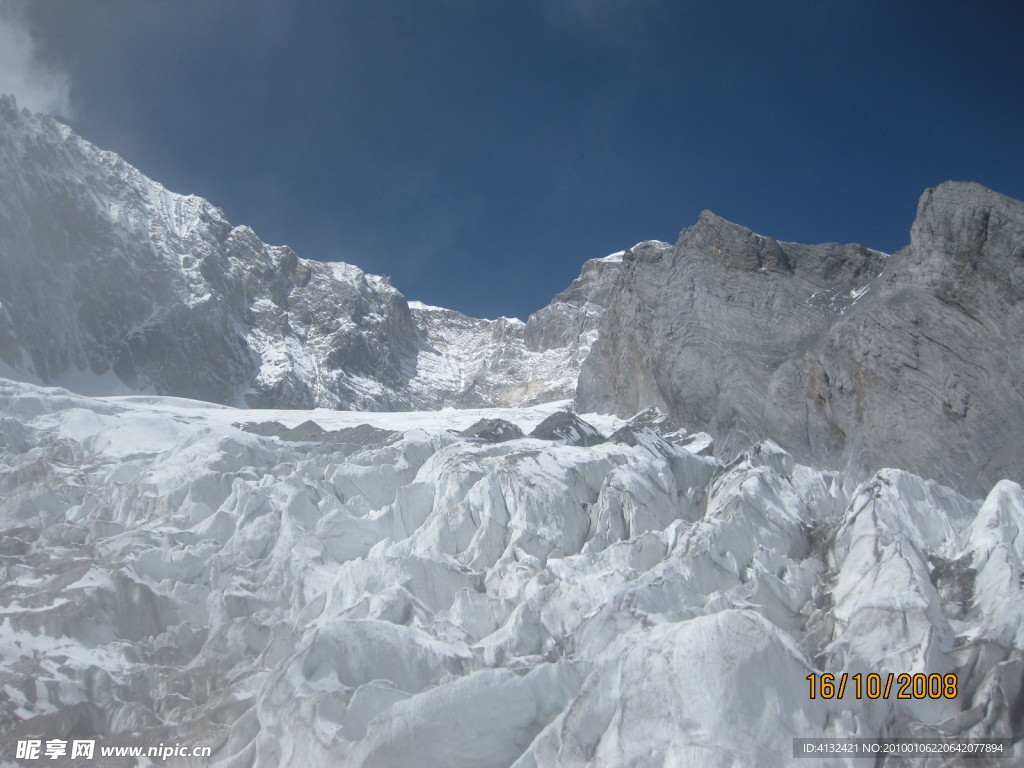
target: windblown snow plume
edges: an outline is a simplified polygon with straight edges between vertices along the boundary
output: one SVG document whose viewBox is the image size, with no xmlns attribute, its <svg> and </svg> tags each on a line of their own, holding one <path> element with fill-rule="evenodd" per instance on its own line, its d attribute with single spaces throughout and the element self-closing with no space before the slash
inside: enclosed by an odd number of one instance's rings
<svg viewBox="0 0 1024 768">
<path fill-rule="evenodd" d="M 57 116 L 66 118 L 71 115 L 70 90 L 70 80 L 67 73 L 48 62 L 41 55 L 39 44 L 33 35 L 25 17 L 27 3 L 14 0 L 0 0 L 0 94 L 12 94 L 26 107 L 33 110 L 48 112 Z"/>
</svg>

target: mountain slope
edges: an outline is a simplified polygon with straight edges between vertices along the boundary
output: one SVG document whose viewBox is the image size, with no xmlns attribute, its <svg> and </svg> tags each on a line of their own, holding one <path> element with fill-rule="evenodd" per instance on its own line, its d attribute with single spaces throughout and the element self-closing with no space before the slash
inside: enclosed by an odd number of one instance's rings
<svg viewBox="0 0 1024 768">
<path fill-rule="evenodd" d="M 19 111 L 12 98 L 0 102 L 0 310 L 0 361 L 18 376 L 96 393 L 149 392 L 258 407 L 406 409 L 560 399 L 572 394 L 577 373 L 600 307 L 587 301 L 588 274 L 607 270 L 587 267 L 572 301 L 561 301 L 551 313 L 558 342 L 532 349 L 526 333 L 549 339 L 551 332 L 534 330 L 539 321 L 476 320 L 418 310 L 416 314 L 389 281 L 345 264 L 303 260 L 286 247 L 267 246 L 247 227 L 232 227 L 220 210 L 201 198 L 172 194 L 111 153 L 96 148 L 50 117 Z M 473 333 L 454 333 L 468 324 Z"/>
<path fill-rule="evenodd" d="M 325 401 L 379 403 L 401 384 L 401 359 L 415 348 L 418 337 L 404 299 L 384 281 L 347 265 L 303 261 L 288 249 L 264 245 L 248 227 L 231 227 L 219 210 L 201 198 L 177 196 L 154 183 L 112 153 L 100 151 L 51 118 L 19 112 L 9 98 L 0 105 L 0 157 L 4 166 L 0 282 L 3 327 L 0 359 L 47 382 L 114 374 L 126 390 L 158 392 L 220 402 L 306 406 Z"/>
</svg>

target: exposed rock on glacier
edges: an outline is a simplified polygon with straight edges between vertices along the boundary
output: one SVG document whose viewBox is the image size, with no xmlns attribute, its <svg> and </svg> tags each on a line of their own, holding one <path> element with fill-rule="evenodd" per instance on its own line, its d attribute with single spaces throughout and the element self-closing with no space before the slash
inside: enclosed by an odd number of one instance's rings
<svg viewBox="0 0 1024 768">
<path fill-rule="evenodd" d="M 796 245 L 762 237 L 707 212 L 670 248 L 625 253 L 622 273 L 580 377 L 579 407 L 627 415 L 650 403 L 678 417 L 687 426 L 710 430 L 723 456 L 734 453 L 753 440 L 771 436 L 806 461 L 864 471 L 895 465 L 979 494 L 1003 477 L 1024 480 L 1024 367 L 1016 342 L 1024 333 L 1024 205 L 975 184 L 947 183 L 922 195 L 909 246 L 891 257 L 853 244 Z"/>
<path fill-rule="evenodd" d="M 276 421 L 257 423 L 251 422 L 239 425 L 245 430 L 254 434 L 277 437 L 283 440 L 306 442 L 329 443 L 348 443 L 359 446 L 382 445 L 393 440 L 399 436 L 396 432 L 378 428 L 367 424 L 335 430 L 325 430 L 312 420 L 308 420 L 292 429 Z"/>
<path fill-rule="evenodd" d="M 516 425 L 503 419 L 482 419 L 457 434 L 462 437 L 478 438 L 490 442 L 502 442 L 523 437 L 523 431 Z"/>
<path fill-rule="evenodd" d="M 588 447 L 604 441 L 604 436 L 592 426 L 572 412 L 566 411 L 559 411 L 546 418 L 530 433 L 531 437 L 546 440 L 557 440 L 569 445 L 576 445 Z"/>
<path fill-rule="evenodd" d="M 677 422 L 657 408 L 649 406 L 631 417 L 627 422 L 627 426 L 633 428 L 652 428 L 660 434 L 665 436 L 686 434 L 684 430 L 680 427 Z"/>
<path fill-rule="evenodd" d="M 454 434 L 483 419 L 504 420 L 526 433 L 566 406 L 425 413 L 268 412 L 266 436 L 239 428 L 239 410 L 159 397 L 90 398 L 0 380 L 0 732 L 9 746 L 19 737 L 98 737 L 101 744 L 199 743 L 214 746 L 213 766 L 641 766 L 791 766 L 793 736 L 1018 736 L 1023 656 L 1024 489 L 1009 480 L 997 484 L 982 503 L 899 470 L 883 470 L 866 482 L 804 466 L 770 440 L 755 444 L 727 466 L 683 448 L 651 426 L 658 415 L 646 414 L 632 423 L 584 414 L 600 431 L 634 436 L 585 447 L 522 436 L 496 443 Z M 958 673 L 956 700 L 808 700 L 806 675 L 825 672 Z M 385 441 L 323 442 L 320 437 L 353 429 L 387 432 Z M 303 432 L 304 439 L 281 439 L 281 430 Z"/>
</svg>

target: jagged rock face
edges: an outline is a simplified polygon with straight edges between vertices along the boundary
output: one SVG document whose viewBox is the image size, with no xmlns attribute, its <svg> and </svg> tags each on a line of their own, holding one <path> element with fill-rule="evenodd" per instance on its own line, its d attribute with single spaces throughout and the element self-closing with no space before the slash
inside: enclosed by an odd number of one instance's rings
<svg viewBox="0 0 1024 768">
<path fill-rule="evenodd" d="M 1024 205 L 974 184 L 948 183 L 923 194 L 909 246 L 891 257 L 854 245 L 799 246 L 762 237 L 708 213 L 682 235 L 674 248 L 651 254 L 627 254 L 620 282 L 602 322 L 599 338 L 583 368 L 578 393 L 580 408 L 629 414 L 646 404 L 658 405 L 688 426 L 709 429 L 725 454 L 769 435 L 801 458 L 862 471 L 897 465 L 978 492 L 1002 477 L 1024 478 L 1024 393 L 1020 387 L 1024 366 L 1018 351 L 1024 317 Z"/>
<path fill-rule="evenodd" d="M 809 246 L 777 242 L 704 211 L 697 224 L 683 232 L 675 246 L 627 252 L 615 297 L 605 314 L 598 339 L 581 373 L 578 395 L 581 408 L 629 415 L 650 404 L 679 417 L 688 426 L 709 427 L 721 440 L 725 452 L 766 431 L 763 399 L 774 372 L 783 362 L 812 348 L 820 335 L 853 301 L 852 295 L 881 273 L 885 255 L 859 246 L 833 244 Z"/>
<path fill-rule="evenodd" d="M 524 339 L 527 349 L 536 352 L 573 347 L 588 351 L 590 346 L 596 338 L 600 319 L 614 295 L 615 288 L 622 265 L 622 253 L 617 253 L 601 259 L 594 259 L 585 263 L 579 277 L 565 290 L 555 296 L 549 305 L 531 315 L 526 325 Z M 667 244 L 652 242 L 639 244 L 636 248 L 665 246 Z"/>
<path fill-rule="evenodd" d="M 975 493 L 1005 477 L 1021 480 L 1024 470 L 1024 365 L 1019 346 L 1024 327 L 1024 205 L 975 184 L 945 184 L 922 195 L 909 246 L 893 256 L 879 281 L 877 293 L 833 326 L 816 360 L 807 365 L 804 380 L 810 386 L 821 383 L 814 413 L 820 425 L 833 425 L 846 434 L 844 454 L 864 466 L 894 465 L 925 473 Z"/>
<path fill-rule="evenodd" d="M 0 104 L 0 157 L 4 166 L 0 235 L 0 360 L 47 382 L 113 373 L 128 391 L 151 391 L 226 403 L 294 406 L 402 403 L 403 361 L 416 349 L 418 333 L 403 297 L 383 280 L 344 264 L 326 264 L 301 260 L 289 248 L 266 246 L 248 227 L 232 227 L 217 208 L 202 199 L 171 194 L 110 153 L 100 151 L 51 118 L 19 112 L 9 98 Z"/>
<path fill-rule="evenodd" d="M 33 380 L 95 393 L 152 392 L 255 407 L 402 409 L 542 402 L 571 397 L 602 308 L 587 298 L 606 284 L 617 264 L 589 264 L 557 308 L 523 323 L 515 319 L 479 320 L 415 304 L 415 312 L 389 281 L 345 264 L 303 260 L 286 247 L 267 246 L 249 227 L 233 227 L 218 209 L 201 198 L 172 194 L 114 155 L 97 149 L 48 116 L 27 114 L 6 97 L 0 103 L 0 195 L 0 362 Z"/>
<path fill-rule="evenodd" d="M 188 256 L 188 264 L 173 264 L 165 252 L 176 249 L 184 232 L 176 224 L 199 228 L 211 239 L 226 239 L 230 233 L 215 210 L 192 198 L 148 198 L 149 191 L 134 171 L 112 154 L 98 153 L 56 122 L 19 113 L 11 100 L 0 101 L 0 151 L 3 161 L 0 237 L 3 241 L 0 274 L 0 358 L 13 367 L 30 371 L 46 382 L 67 371 L 85 369 L 101 375 L 115 368 L 130 387 L 144 389 L 157 379 L 167 379 L 171 387 L 185 385 L 194 396 L 219 400 L 232 399 L 253 362 L 231 329 L 233 317 L 213 294 L 189 308 L 186 297 L 195 296 L 190 285 L 202 281 L 202 255 Z M 165 227 L 152 228 L 133 213 L 143 207 L 158 208 L 168 220 Z M 201 345 L 222 363 L 213 370 L 187 349 Z M 171 348 L 177 337 L 181 355 Z M 84 166 L 91 169 L 89 176 L 79 172 Z M 152 315 L 157 307 L 163 308 L 158 318 Z"/>
</svg>

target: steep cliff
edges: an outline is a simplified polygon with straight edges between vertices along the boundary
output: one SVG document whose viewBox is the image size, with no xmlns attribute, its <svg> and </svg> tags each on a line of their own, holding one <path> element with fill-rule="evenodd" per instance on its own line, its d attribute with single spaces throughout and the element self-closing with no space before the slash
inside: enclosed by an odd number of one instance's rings
<svg viewBox="0 0 1024 768">
<path fill-rule="evenodd" d="M 690 426 L 711 430 L 721 453 L 735 452 L 756 439 L 771 436 L 802 459 L 860 470 L 899 466 L 977 492 L 1003 477 L 1024 476 L 1024 395 L 1019 341 L 1024 327 L 1024 205 L 976 184 L 950 182 L 924 192 L 911 233 L 911 245 L 890 257 L 857 245 L 796 245 L 763 237 L 706 212 L 696 225 L 684 231 L 673 249 L 629 253 L 595 344 L 581 372 L 578 396 L 581 408 L 631 414 L 643 405 L 656 404 Z"/>
</svg>

